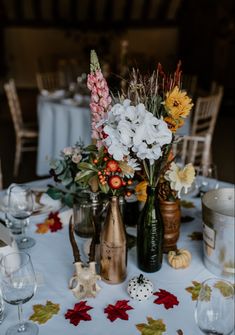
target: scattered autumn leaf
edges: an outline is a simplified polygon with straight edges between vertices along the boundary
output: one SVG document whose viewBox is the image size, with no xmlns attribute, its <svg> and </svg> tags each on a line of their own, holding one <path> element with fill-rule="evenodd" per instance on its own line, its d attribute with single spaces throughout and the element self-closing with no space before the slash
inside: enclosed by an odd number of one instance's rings
<svg viewBox="0 0 235 335">
<path fill-rule="evenodd" d="M 199 293 L 202 286 L 202 284 L 201 283 L 196 281 L 192 281 L 193 285 L 194 286 L 187 287 L 186 290 L 188 292 L 192 295 L 192 300 L 194 301 L 198 299 Z"/>
<path fill-rule="evenodd" d="M 181 223 L 185 223 L 193 221 L 195 219 L 193 217 L 186 215 L 187 216 L 182 216 L 181 219 Z"/>
<path fill-rule="evenodd" d="M 141 335 L 162 335 L 166 330 L 166 326 L 163 321 L 164 320 L 160 319 L 154 320 L 153 318 L 149 317 L 147 317 L 148 324 L 145 323 L 137 324 L 136 327 L 141 333 Z"/>
<path fill-rule="evenodd" d="M 89 310 L 94 308 L 87 305 L 86 304 L 87 301 L 82 301 L 80 302 L 75 304 L 73 309 L 68 309 L 66 315 L 65 313 L 65 318 L 68 319 L 70 319 L 70 323 L 71 323 L 76 326 L 81 322 L 79 321 L 89 321 L 91 320 L 91 316 L 86 312 Z"/>
<path fill-rule="evenodd" d="M 62 222 L 60 221 L 59 212 L 51 212 L 48 217 L 47 217 L 43 223 L 40 223 L 36 225 L 37 227 L 36 233 L 43 234 L 47 233 L 50 229 L 51 232 L 55 232 L 58 230 L 62 229 Z"/>
<path fill-rule="evenodd" d="M 179 302 L 176 296 L 165 290 L 160 289 L 160 291 L 159 292 L 155 292 L 154 295 L 159 297 L 155 300 L 154 299 L 154 303 L 159 304 L 163 304 L 166 309 L 173 308 L 174 306 L 179 304 Z"/>
<path fill-rule="evenodd" d="M 194 231 L 196 232 L 191 232 L 193 233 L 187 236 L 190 238 L 192 238 L 190 239 L 196 241 L 203 240 L 203 233 L 198 231 Z"/>
<path fill-rule="evenodd" d="M 214 286 L 214 287 L 219 289 L 221 293 L 224 297 L 228 297 L 232 295 L 234 295 L 234 288 L 227 283 L 223 281 L 217 281 Z"/>
<path fill-rule="evenodd" d="M 47 219 L 43 222 L 45 223 L 42 223 L 36 224 L 37 228 L 36 233 L 43 234 L 47 233 L 49 231 L 49 227 L 52 223 L 53 225 L 54 220 L 52 219 Z"/>
<path fill-rule="evenodd" d="M 128 320 L 129 318 L 128 314 L 126 312 L 127 310 L 131 310 L 134 308 L 129 305 L 128 304 L 129 300 L 118 300 L 115 305 L 110 304 L 104 309 L 104 313 L 106 313 L 108 314 L 107 318 L 112 322 L 119 318 L 123 320 Z"/>
<path fill-rule="evenodd" d="M 180 203 L 181 207 L 188 208 L 195 208 L 195 206 L 193 202 L 184 200 L 181 200 Z"/>
<path fill-rule="evenodd" d="M 48 301 L 47 300 L 46 305 L 38 304 L 33 306 L 34 313 L 31 315 L 29 319 L 40 324 L 43 324 L 53 317 L 53 315 L 58 314 L 59 310 L 60 310 L 60 306 L 59 304 L 55 304 L 50 301 Z"/>
<path fill-rule="evenodd" d="M 56 232 L 58 230 L 62 229 L 62 223 L 59 216 L 59 212 L 58 211 L 56 212 L 51 212 L 48 217 L 49 220 L 54 220 L 49 226 L 50 231 L 52 232 Z"/>
</svg>

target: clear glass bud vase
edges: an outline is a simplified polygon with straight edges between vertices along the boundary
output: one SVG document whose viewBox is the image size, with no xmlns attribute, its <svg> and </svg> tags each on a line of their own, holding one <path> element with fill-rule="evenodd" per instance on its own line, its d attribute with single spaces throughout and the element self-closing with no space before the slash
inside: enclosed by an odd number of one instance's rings
<svg viewBox="0 0 235 335">
<path fill-rule="evenodd" d="M 142 271 L 149 272 L 154 272 L 158 271 L 161 267 L 162 263 L 163 251 L 163 238 L 164 228 L 159 206 L 156 194 L 156 187 L 147 186 L 147 199 L 139 218 L 137 230 L 137 256 L 138 266 Z"/>
</svg>

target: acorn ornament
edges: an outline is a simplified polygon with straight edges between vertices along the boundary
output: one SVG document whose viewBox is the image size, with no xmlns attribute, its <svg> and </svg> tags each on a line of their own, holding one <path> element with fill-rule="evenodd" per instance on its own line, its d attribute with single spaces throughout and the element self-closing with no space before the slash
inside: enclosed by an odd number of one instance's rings
<svg viewBox="0 0 235 335">
<path fill-rule="evenodd" d="M 153 293 L 153 285 L 151 281 L 143 276 L 143 274 L 141 274 L 138 276 L 131 278 L 128 284 L 127 291 L 131 298 L 139 301 L 143 301 L 148 299 Z"/>
</svg>

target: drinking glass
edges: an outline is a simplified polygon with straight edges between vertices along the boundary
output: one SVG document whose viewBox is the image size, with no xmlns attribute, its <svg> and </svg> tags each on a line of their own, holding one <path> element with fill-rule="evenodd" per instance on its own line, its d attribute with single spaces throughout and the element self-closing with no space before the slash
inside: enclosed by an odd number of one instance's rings
<svg viewBox="0 0 235 335">
<path fill-rule="evenodd" d="M 34 335 L 38 334 L 38 326 L 31 322 L 24 322 L 22 318 L 22 304 L 26 303 L 34 296 L 36 289 L 36 279 L 32 263 L 29 254 L 23 252 L 18 253 L 11 253 L 2 257 L 0 262 L 1 284 L 2 296 L 5 302 L 14 305 L 18 305 L 18 313 L 19 323 L 8 328 L 6 335 L 19 335 L 19 333 L 26 335 Z"/>
<path fill-rule="evenodd" d="M 32 238 L 25 235 L 25 229 L 28 224 L 30 215 L 32 214 L 34 205 L 33 201 L 33 197 L 31 189 L 27 186 L 22 184 L 17 184 L 19 185 L 14 185 L 10 187 L 8 199 L 8 212 L 14 219 L 18 220 L 21 224 L 21 236 L 16 239 L 19 249 L 23 249 L 30 248 L 35 245 L 36 241 Z"/>
<path fill-rule="evenodd" d="M 216 189 L 219 187 L 218 176 L 217 172 L 217 168 L 215 164 L 207 164 L 199 167 L 197 171 L 197 175 L 196 180 L 197 186 L 201 195 L 202 195 L 209 191 L 209 190 Z"/>
<path fill-rule="evenodd" d="M 198 326 L 202 333 L 210 335 L 227 335 L 231 334 L 234 329 L 234 288 L 232 284 L 228 281 L 217 278 L 210 278 L 203 282 L 199 294 L 196 306 L 195 313 L 195 319 Z"/>
</svg>

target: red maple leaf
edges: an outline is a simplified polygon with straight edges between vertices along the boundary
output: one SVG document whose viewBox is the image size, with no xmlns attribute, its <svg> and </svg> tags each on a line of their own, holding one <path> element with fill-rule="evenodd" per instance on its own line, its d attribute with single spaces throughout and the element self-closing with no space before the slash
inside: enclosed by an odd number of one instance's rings
<svg viewBox="0 0 235 335">
<path fill-rule="evenodd" d="M 86 304 L 87 301 L 82 301 L 78 303 L 77 302 L 74 306 L 74 309 L 68 309 L 66 315 L 65 313 L 65 318 L 68 319 L 70 319 L 70 323 L 71 323 L 76 326 L 80 323 L 81 320 L 85 321 L 89 321 L 91 320 L 91 316 L 86 312 L 89 310 L 94 308 L 87 305 Z"/>
<path fill-rule="evenodd" d="M 59 212 L 51 212 L 48 217 L 49 221 L 50 219 L 52 220 L 53 218 L 53 224 L 50 224 L 49 227 L 50 231 L 53 232 L 57 232 L 55 231 L 60 230 L 64 227 L 62 227 L 62 222 L 60 221 Z"/>
<path fill-rule="evenodd" d="M 112 322 L 119 318 L 123 320 L 128 320 L 129 318 L 128 314 L 125 312 L 128 310 L 130 310 L 134 308 L 128 305 L 129 300 L 118 300 L 115 305 L 113 305 L 109 304 L 104 310 L 105 311 L 103 312 L 108 314 L 107 318 Z"/>
<path fill-rule="evenodd" d="M 160 291 L 158 292 L 156 292 L 153 294 L 159 297 L 155 300 L 154 299 L 154 303 L 159 304 L 164 304 L 164 306 L 166 309 L 173 308 L 174 306 L 179 304 L 179 302 L 176 296 L 165 290 L 160 289 Z"/>
</svg>

